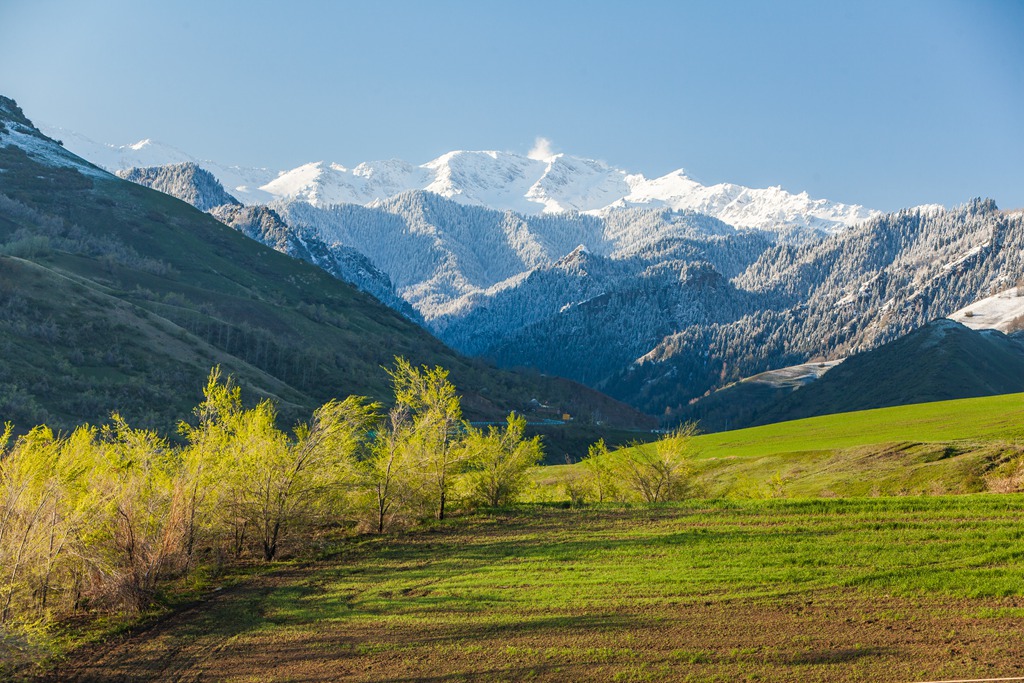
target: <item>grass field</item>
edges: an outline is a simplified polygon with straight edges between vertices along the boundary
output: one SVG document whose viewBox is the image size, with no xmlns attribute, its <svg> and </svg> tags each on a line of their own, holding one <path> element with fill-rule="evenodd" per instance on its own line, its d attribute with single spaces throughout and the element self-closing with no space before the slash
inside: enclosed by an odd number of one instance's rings
<svg viewBox="0 0 1024 683">
<path fill-rule="evenodd" d="M 244 681 L 377 680 L 484 681 L 646 680 L 907 681 L 1016 675 L 1024 654 L 1024 529 L 1021 524 L 1022 495 L 984 495 L 946 497 L 696 502 L 673 507 L 565 509 L 534 505 L 493 515 L 464 517 L 416 533 L 344 542 L 324 561 L 289 566 L 217 593 L 207 601 L 129 637 L 75 653 L 54 675 L 56 680 L 213 680 Z"/>
<path fill-rule="evenodd" d="M 734 431 L 703 435 L 700 439 L 702 458 L 755 456 L 847 448 L 879 443 L 908 442 L 962 442 L 1024 441 L 1024 393 L 920 404 L 818 417 Z"/>
<path fill-rule="evenodd" d="M 708 497 L 762 497 L 776 493 L 799 497 L 938 494 L 986 491 L 986 478 L 1003 475 L 1024 453 L 1024 393 L 929 403 L 825 416 L 734 431 L 700 435 L 694 439 L 693 458 L 696 479 Z M 538 500 L 558 500 L 565 497 L 562 484 L 566 479 L 583 475 L 579 465 L 547 467 L 536 472 Z"/>
</svg>

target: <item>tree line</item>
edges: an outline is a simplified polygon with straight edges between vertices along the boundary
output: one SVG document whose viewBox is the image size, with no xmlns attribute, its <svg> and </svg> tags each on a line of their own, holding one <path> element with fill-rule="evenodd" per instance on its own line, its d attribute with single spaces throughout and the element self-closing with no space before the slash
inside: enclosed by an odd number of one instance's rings
<svg viewBox="0 0 1024 683">
<path fill-rule="evenodd" d="M 215 367 L 191 419 L 178 424 L 182 443 L 174 444 L 153 431 L 134 428 L 116 413 L 103 427 L 84 425 L 65 435 L 41 425 L 14 440 L 10 423 L 0 436 L 0 636 L 24 624 L 44 624 L 83 609 L 134 611 L 149 606 L 164 581 L 210 571 L 239 558 L 255 557 L 266 561 L 308 549 L 322 528 L 339 527 L 379 533 L 431 517 L 444 520 L 453 504 L 499 506 L 516 501 L 527 484 L 527 471 L 543 458 L 539 437 L 525 438 L 526 419 L 510 413 L 504 428 L 475 429 L 463 419 L 459 397 L 444 368 L 418 367 L 399 357 L 389 372 L 395 392 L 395 404 L 389 411 L 361 396 L 328 401 L 289 434 L 278 428 L 275 404 L 265 399 L 249 409 L 243 405 L 240 388 Z"/>
</svg>

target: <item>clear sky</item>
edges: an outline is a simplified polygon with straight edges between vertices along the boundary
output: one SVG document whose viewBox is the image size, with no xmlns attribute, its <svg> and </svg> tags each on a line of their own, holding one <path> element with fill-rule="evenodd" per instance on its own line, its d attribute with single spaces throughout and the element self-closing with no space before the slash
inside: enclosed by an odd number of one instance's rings
<svg viewBox="0 0 1024 683">
<path fill-rule="evenodd" d="M 703 183 L 729 181 L 757 187 L 772 185 L 885 210 L 924 203 L 956 204 L 975 196 L 990 196 L 1003 208 L 1024 207 L 1024 0 L 758 2 L 444 1 L 289 2 L 25 0 L 0 0 L 0 93 L 14 97 L 32 120 L 73 130 L 102 142 L 129 143 L 149 136 L 201 158 L 282 169 L 325 159 L 349 165 L 372 159 L 399 158 L 420 164 L 453 149 L 529 150 L 538 136 L 550 139 L 555 150 L 598 159 L 652 177 L 682 167 Z"/>
</svg>

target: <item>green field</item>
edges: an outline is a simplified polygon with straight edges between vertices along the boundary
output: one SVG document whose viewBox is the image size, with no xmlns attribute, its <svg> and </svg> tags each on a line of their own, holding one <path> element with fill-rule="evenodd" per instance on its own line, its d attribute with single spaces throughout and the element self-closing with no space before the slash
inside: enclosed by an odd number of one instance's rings
<svg viewBox="0 0 1024 683">
<path fill-rule="evenodd" d="M 987 493 L 995 479 L 1020 476 L 1022 394 L 867 411 L 692 438 L 691 475 L 703 497 L 669 505 L 588 504 L 570 508 L 563 483 L 586 472 L 581 465 L 537 468 L 532 504 L 460 516 L 411 531 L 379 536 L 348 536 L 344 530 L 323 531 L 317 559 L 233 567 L 220 579 L 201 580 L 189 590 L 168 586 L 175 603 L 148 625 L 115 637 L 90 627 L 96 644 L 74 646 L 48 675 L 54 680 L 140 680 L 661 681 L 928 681 L 1015 676 L 1024 652 L 1024 495 Z M 83 642 L 73 623 L 65 643 Z M 183 594 L 199 598 L 182 607 Z"/>
<path fill-rule="evenodd" d="M 880 443 L 909 442 L 946 442 L 983 443 L 1024 440 L 1024 393 L 919 404 L 818 417 L 734 431 L 703 435 L 700 439 L 702 458 L 757 456 L 840 449 Z"/>
<path fill-rule="evenodd" d="M 1024 649 L 1024 530 L 1021 526 L 1022 495 L 837 500 L 700 502 L 652 508 L 601 507 L 578 510 L 532 505 L 487 516 L 468 516 L 410 534 L 344 541 L 319 563 L 290 565 L 214 595 L 206 602 L 121 641 L 77 652 L 54 674 L 56 679 L 285 681 L 296 680 L 562 681 L 567 680 L 638 681 L 650 680 L 911 681 L 1015 675 Z"/>
<path fill-rule="evenodd" d="M 1024 452 L 1024 393 L 929 403 L 825 416 L 734 431 L 700 435 L 693 440 L 694 477 L 706 497 L 762 497 L 774 495 L 813 497 L 962 493 L 979 492 L 990 488 L 990 479 L 1007 476 Z M 562 499 L 565 480 L 584 476 L 580 465 L 545 468 L 536 473 L 536 499 L 552 501 Z"/>
</svg>

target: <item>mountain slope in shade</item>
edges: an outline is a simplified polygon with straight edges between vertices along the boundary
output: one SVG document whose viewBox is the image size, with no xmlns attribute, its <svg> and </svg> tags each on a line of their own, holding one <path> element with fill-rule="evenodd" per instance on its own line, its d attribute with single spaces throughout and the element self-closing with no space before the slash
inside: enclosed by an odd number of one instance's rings
<svg viewBox="0 0 1024 683">
<path fill-rule="evenodd" d="M 853 355 L 819 379 L 793 392 L 756 420 L 757 425 L 820 415 L 926 402 L 1012 393 L 1024 391 L 1024 345 L 1020 340 L 994 330 L 975 331 L 948 319 L 938 319 L 900 338 L 869 351 Z"/>
<path fill-rule="evenodd" d="M 194 161 L 214 174 L 231 194 L 247 204 L 303 201 L 319 207 L 350 203 L 368 206 L 407 191 L 420 190 L 435 193 L 460 203 L 525 214 L 580 212 L 603 213 L 629 207 L 661 208 L 696 211 L 718 218 L 736 227 L 777 231 L 798 230 L 829 233 L 857 224 L 877 214 L 863 207 L 809 198 L 806 193 L 793 194 L 778 187 L 755 189 L 726 183 L 704 186 L 680 170 L 653 179 L 593 160 L 560 153 L 541 159 L 509 152 L 491 151 L 453 151 L 418 166 L 402 160 L 369 161 L 350 167 L 334 162 L 320 161 L 277 172 L 262 168 L 244 168 L 211 161 L 199 161 L 182 151 L 148 140 L 123 146 L 104 145 L 68 131 L 49 129 L 55 136 L 63 136 L 68 147 L 110 171 Z"/>
<path fill-rule="evenodd" d="M 674 417 L 681 422 L 697 421 L 701 432 L 715 432 L 748 427 L 758 423 L 764 415 L 776 409 L 777 404 L 793 392 L 819 379 L 843 360 L 801 364 L 764 372 L 744 379 L 708 393 L 676 412 Z"/>
<path fill-rule="evenodd" d="M 173 434 L 175 421 L 190 415 L 211 365 L 219 364 L 246 388 L 248 397 L 267 396 L 277 399 L 285 425 L 308 415 L 311 409 L 331 397 L 358 394 L 386 400 L 390 394 L 385 367 L 399 354 L 416 363 L 446 366 L 462 394 L 467 415 L 477 419 L 500 419 L 511 409 L 523 410 L 533 398 L 584 419 L 597 414 L 608 424 L 647 425 L 645 417 L 605 396 L 563 380 L 503 372 L 458 355 L 410 321 L 320 269 L 274 251 L 175 198 L 117 178 L 74 156 L 35 129 L 12 100 L 0 98 L 0 319 L 0 420 L 11 419 L 21 428 L 43 421 L 61 429 L 85 421 L 102 422 L 116 409 L 132 422 Z"/>
</svg>

